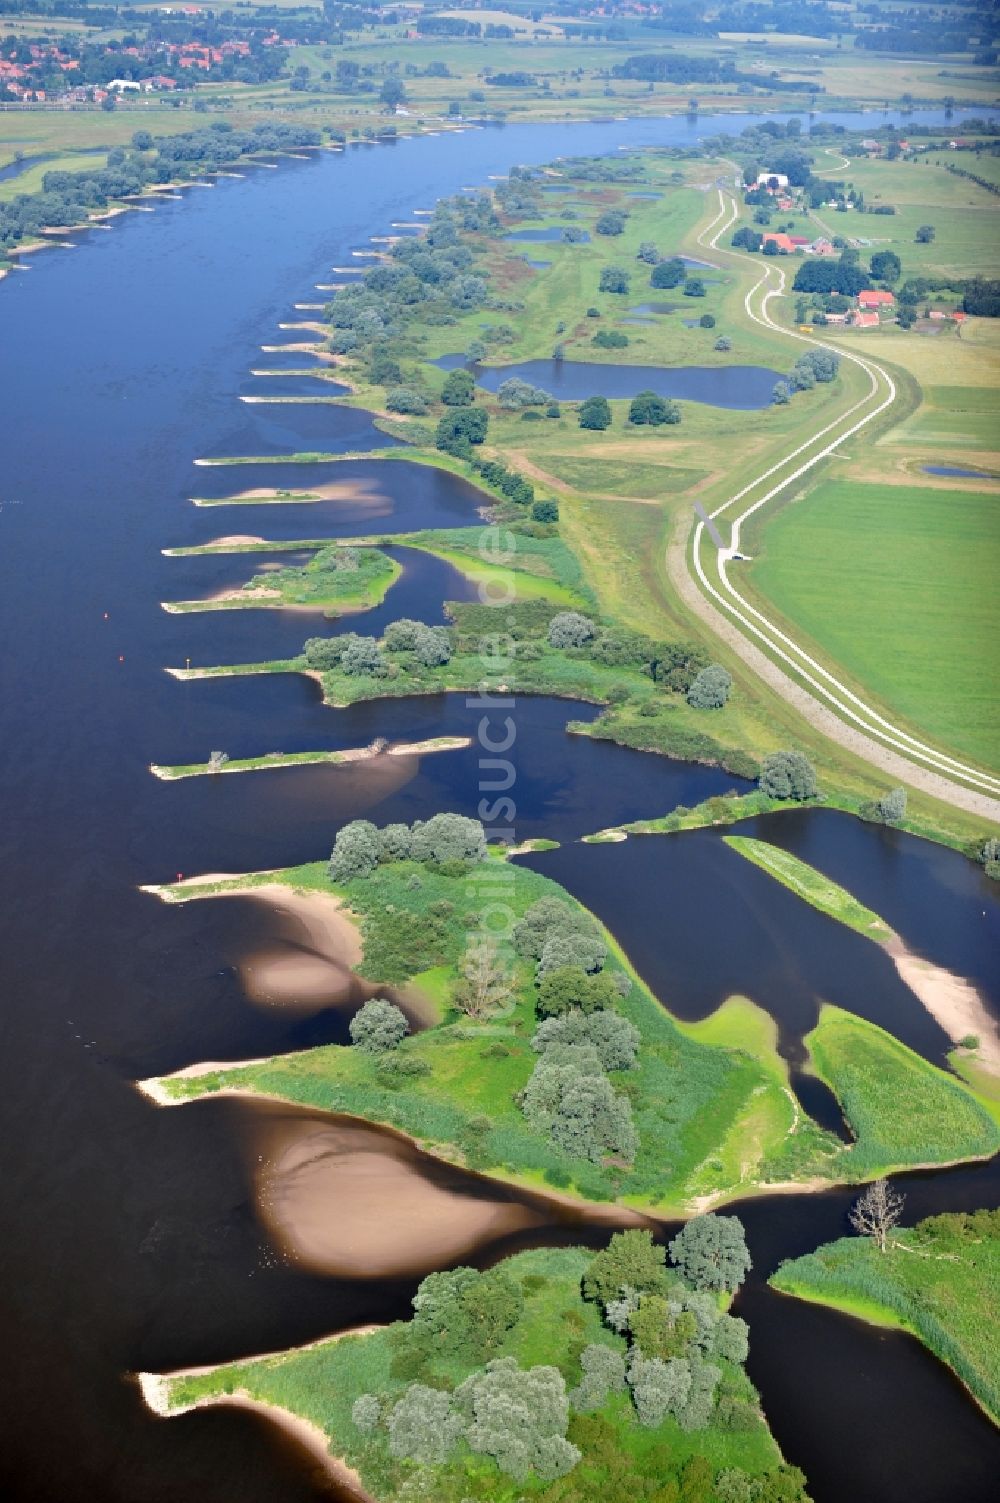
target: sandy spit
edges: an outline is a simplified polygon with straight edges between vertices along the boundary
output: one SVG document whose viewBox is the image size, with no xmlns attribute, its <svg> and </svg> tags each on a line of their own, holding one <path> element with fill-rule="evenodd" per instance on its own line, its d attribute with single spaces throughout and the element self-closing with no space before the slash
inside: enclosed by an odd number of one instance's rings
<svg viewBox="0 0 1000 1503">
<path fill-rule="evenodd" d="M 319 1463 L 324 1472 L 340 1485 L 351 1491 L 360 1503 L 376 1503 L 375 1499 L 364 1489 L 359 1474 L 341 1458 L 335 1457 L 330 1453 L 328 1437 L 317 1425 L 279 1406 L 254 1399 L 243 1390 L 230 1395 L 207 1396 L 189 1405 L 174 1408 L 168 1407 L 168 1376 L 139 1372 L 137 1379 L 143 1399 L 150 1410 L 161 1417 L 170 1418 L 197 1409 L 226 1406 L 248 1410 L 270 1420 L 291 1437 Z"/>
<path fill-rule="evenodd" d="M 299 757 L 294 761 L 286 760 L 280 753 L 258 766 L 249 768 L 225 764 L 218 774 L 209 774 L 206 767 L 200 767 L 191 772 L 176 772 L 168 767 L 150 763 L 149 771 L 162 781 L 176 781 L 189 777 L 265 771 L 317 765 L 348 765 L 374 759 L 379 756 L 419 756 L 465 748 L 473 744 L 470 737 L 442 737 L 427 742 L 401 743 L 380 749 L 374 746 L 336 751 L 317 751 L 312 759 Z M 530 842 L 523 847 L 523 851 L 534 849 Z"/>
<path fill-rule="evenodd" d="M 967 1035 L 976 1035 L 980 1042 L 976 1055 L 981 1066 L 993 1074 L 1000 1075 L 1000 1027 L 987 1009 L 981 996 L 972 984 L 964 978 L 912 953 L 901 938 L 896 936 L 884 946 L 892 960 L 902 981 L 910 988 L 956 1045 Z"/>
</svg>

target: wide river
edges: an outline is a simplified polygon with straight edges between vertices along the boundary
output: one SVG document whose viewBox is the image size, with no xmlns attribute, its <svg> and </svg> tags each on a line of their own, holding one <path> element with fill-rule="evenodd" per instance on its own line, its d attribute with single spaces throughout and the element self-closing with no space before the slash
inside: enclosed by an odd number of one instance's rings
<svg viewBox="0 0 1000 1503">
<path fill-rule="evenodd" d="M 0 1471 L 8 1498 L 81 1503 L 155 1503 L 198 1495 L 201 1503 L 291 1503 L 329 1495 L 301 1454 L 253 1415 L 215 1409 L 165 1423 L 146 1412 L 131 1375 L 289 1346 L 350 1325 L 402 1314 L 426 1261 L 389 1280 L 310 1275 L 283 1254 L 256 1212 L 255 1171 L 269 1113 L 251 1102 L 221 1099 L 163 1112 L 136 1093 L 133 1080 L 204 1058 L 238 1058 L 343 1036 L 341 1015 L 330 1009 L 302 1018 L 251 1005 L 238 982 L 240 959 L 281 936 L 248 902 L 167 908 L 137 888 L 185 872 L 267 868 L 326 854 L 338 824 L 361 810 L 382 821 L 476 806 L 476 758 L 455 752 L 368 770 L 327 768 L 167 785 L 150 777 L 149 763 L 200 759 L 219 746 L 234 755 L 436 734 L 471 724 L 458 696 L 326 711 L 307 681 L 282 678 L 179 683 L 161 670 L 171 664 L 250 660 L 292 651 L 319 620 L 283 612 L 169 616 L 158 602 L 207 593 L 247 577 L 245 559 L 167 560 L 159 550 L 240 531 L 291 539 L 473 521 L 473 493 L 460 482 L 403 465 L 194 469 L 198 456 L 384 445 L 363 413 L 240 405 L 239 394 L 294 389 L 249 371 L 303 365 L 302 357 L 260 352 L 297 336 L 280 329 L 353 252 L 441 196 L 519 163 L 713 134 L 720 122 L 703 119 L 507 128 L 318 155 L 196 190 L 34 258 L 0 286 L 5 434 L 0 492 L 2 691 L 0 866 L 3 1146 L 2 1324 L 5 1386 Z M 779 1261 L 844 1231 L 848 1195 L 761 1200 L 743 1208 L 756 1269 L 739 1302 L 751 1325 L 751 1370 L 786 1456 L 806 1468 L 817 1503 L 975 1503 L 990 1496 L 1000 1458 L 999 1438 L 943 1368 L 914 1343 L 769 1293 L 763 1280 Z M 934 1059 L 945 1040 L 872 949 L 792 901 L 708 834 L 607 848 L 570 845 L 538 861 L 603 913 L 667 1003 L 695 1017 L 738 988 L 777 1015 L 793 1063 L 821 995 L 878 1018 Z M 954 854 L 823 814 L 768 823 L 767 832 L 850 884 L 922 951 L 986 987 L 1000 935 L 997 896 L 977 870 Z M 732 778 L 566 736 L 567 704 L 519 701 L 517 814 L 521 832 L 573 837 L 612 821 L 658 812 L 731 786 Z M 998 1203 L 997 1164 L 908 1177 L 908 1216 Z M 463 588 L 446 566 L 401 553 L 408 571 L 369 625 L 405 612 L 439 620 L 440 601 Z M 350 498 L 310 506 L 193 508 L 189 498 L 270 485 L 349 487 Z M 572 1219 L 536 1202 L 520 1238 L 481 1240 L 464 1255 L 485 1262 L 508 1247 L 581 1236 Z M 444 1177 L 473 1201 L 493 1190 L 451 1170 Z M 414 1154 L 414 1173 L 442 1173 Z"/>
</svg>

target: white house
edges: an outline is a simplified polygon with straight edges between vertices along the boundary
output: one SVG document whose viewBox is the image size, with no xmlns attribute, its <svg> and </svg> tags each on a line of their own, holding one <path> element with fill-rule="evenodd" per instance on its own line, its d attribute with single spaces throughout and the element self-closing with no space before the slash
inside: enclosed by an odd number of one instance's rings
<svg viewBox="0 0 1000 1503">
<path fill-rule="evenodd" d="M 144 92 L 152 92 L 152 84 L 148 82 L 144 83 L 129 79 L 112 79 L 105 87 L 110 91 L 115 91 L 122 93 L 127 91 Z"/>
<path fill-rule="evenodd" d="M 764 170 L 758 174 L 756 182 L 756 187 L 771 187 L 776 186 L 780 188 L 787 188 L 789 184 L 788 176 L 783 174 Z"/>
</svg>

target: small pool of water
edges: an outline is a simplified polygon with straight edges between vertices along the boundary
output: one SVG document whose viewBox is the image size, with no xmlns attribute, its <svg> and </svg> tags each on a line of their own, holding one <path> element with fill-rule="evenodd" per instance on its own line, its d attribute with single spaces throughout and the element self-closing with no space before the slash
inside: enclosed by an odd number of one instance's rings
<svg viewBox="0 0 1000 1503">
<path fill-rule="evenodd" d="M 579 361 L 543 359 L 492 368 L 470 366 L 478 385 L 494 393 L 507 378 L 519 377 L 564 400 L 581 400 L 593 395 L 603 395 L 609 398 L 631 398 L 645 390 L 655 390 L 660 396 L 692 400 L 732 410 L 756 410 L 769 406 L 780 372 L 757 366 L 733 366 L 714 368 L 692 366 L 671 368 L 621 364 L 599 364 Z M 467 364 L 464 355 L 451 355 L 434 362 L 448 371 Z"/>
<path fill-rule="evenodd" d="M 634 306 L 628 310 L 631 315 L 667 315 L 675 311 L 683 305 L 677 303 L 658 301 L 651 301 Z"/>
<path fill-rule="evenodd" d="M 925 473 L 941 477 L 972 478 L 990 480 L 998 478 L 990 474 L 961 467 L 930 465 L 925 465 L 921 467 Z"/>
<path fill-rule="evenodd" d="M 559 225 L 543 228 L 528 228 L 511 232 L 505 238 L 505 242 L 532 242 L 530 243 L 561 241 L 565 239 L 563 226 Z M 589 232 L 582 230 L 580 239 L 575 243 L 584 243 L 589 242 L 590 238 Z"/>
<path fill-rule="evenodd" d="M 659 200 L 663 195 L 656 192 L 632 192 L 627 195 L 630 199 L 644 200 Z"/>
</svg>

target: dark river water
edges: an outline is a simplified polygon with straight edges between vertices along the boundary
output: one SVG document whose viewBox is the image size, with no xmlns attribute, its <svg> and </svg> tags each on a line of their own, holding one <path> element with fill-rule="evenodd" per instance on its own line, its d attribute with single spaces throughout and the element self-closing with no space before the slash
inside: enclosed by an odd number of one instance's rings
<svg viewBox="0 0 1000 1503">
<path fill-rule="evenodd" d="M 235 1058 L 343 1036 L 332 1011 L 291 1018 L 250 1005 L 237 980 L 239 960 L 269 938 L 268 922 L 244 902 L 166 907 L 137 888 L 182 872 L 257 869 L 325 855 L 340 822 L 363 811 L 382 821 L 476 806 L 478 769 L 472 753 L 167 784 L 150 777 L 148 763 L 370 742 L 471 729 L 474 718 L 458 695 L 328 710 L 305 679 L 270 677 L 177 683 L 165 666 L 251 660 L 291 651 L 320 625 L 311 613 L 165 614 L 159 602 L 207 594 L 253 573 L 254 559 L 165 559 L 160 550 L 239 531 L 276 539 L 377 534 L 472 521 L 476 497 L 462 482 L 404 463 L 194 467 L 195 458 L 389 447 L 364 414 L 334 406 L 256 407 L 236 398 L 269 388 L 251 369 L 308 369 L 309 355 L 261 350 L 310 338 L 286 325 L 356 248 L 442 195 L 520 162 L 710 134 L 719 122 L 703 119 L 483 131 L 284 163 L 81 236 L 72 254 L 37 256 L 0 286 L 5 434 L 0 492 L 2 683 L 0 866 L 4 1229 L 0 1249 L 5 1394 L 0 1409 L 0 1484 L 18 1503 L 298 1502 L 327 1495 L 298 1452 L 252 1415 L 215 1410 L 164 1423 L 145 1411 L 130 1374 L 285 1347 L 360 1322 L 402 1314 L 423 1266 L 403 1278 L 360 1281 L 309 1274 L 283 1257 L 254 1211 L 254 1174 L 263 1107 L 231 1098 L 160 1111 L 135 1092 L 133 1080 L 201 1058 Z M 761 1200 L 744 1211 L 757 1270 L 740 1301 L 752 1325 L 751 1369 L 786 1455 L 806 1466 L 818 1503 L 923 1503 L 988 1497 L 1000 1455 L 996 1435 L 941 1367 L 912 1343 L 775 1296 L 761 1282 L 777 1262 L 843 1230 L 846 1195 Z M 884 1018 L 927 1053 L 941 1050 L 924 1017 L 906 1019 L 888 978 L 785 903 L 782 891 L 706 837 L 608 848 L 566 845 L 548 868 L 579 892 L 610 861 L 635 913 L 602 910 L 670 1005 L 696 1016 L 733 982 L 777 1013 L 791 1058 L 818 991 Z M 768 824 L 767 834 L 829 869 L 935 959 L 982 979 L 988 959 L 974 916 L 996 902 L 960 858 L 916 842 L 813 815 Z M 564 720 L 595 712 L 550 700 L 518 701 L 518 830 L 570 840 L 593 827 L 694 802 L 734 780 L 565 735 Z M 406 613 L 438 621 L 442 602 L 466 589 L 448 567 L 401 549 L 405 573 L 369 624 Z M 911 1178 L 909 1214 L 997 1203 L 993 1165 Z M 190 504 L 259 488 L 341 488 L 317 503 L 209 508 Z M 517 1244 L 607 1236 L 532 1200 L 532 1229 Z M 498 1191 L 415 1155 L 415 1172 L 441 1177 L 471 1197 Z M 672 897 L 657 910 L 641 890 L 643 870 Z M 710 954 L 701 973 L 691 954 L 714 916 Z M 510 1248 L 492 1241 L 470 1255 L 485 1262 Z M 727 962 L 730 926 L 746 949 Z"/>
</svg>

